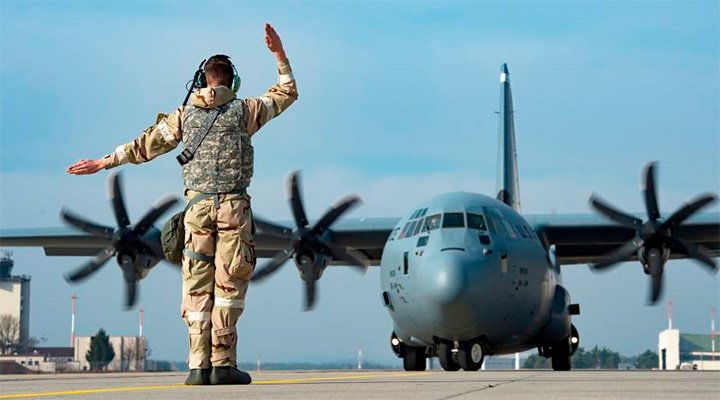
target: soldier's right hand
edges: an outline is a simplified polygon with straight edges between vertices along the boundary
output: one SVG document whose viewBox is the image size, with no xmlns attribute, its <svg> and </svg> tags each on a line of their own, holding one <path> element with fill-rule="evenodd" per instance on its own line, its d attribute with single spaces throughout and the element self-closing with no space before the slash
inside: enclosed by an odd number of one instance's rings
<svg viewBox="0 0 720 400">
<path fill-rule="evenodd" d="M 96 160 L 91 160 L 83 159 L 78 161 L 72 165 L 68 167 L 66 172 L 73 175 L 80 175 L 93 174 L 103 169 L 105 165 L 103 158 Z"/>
</svg>

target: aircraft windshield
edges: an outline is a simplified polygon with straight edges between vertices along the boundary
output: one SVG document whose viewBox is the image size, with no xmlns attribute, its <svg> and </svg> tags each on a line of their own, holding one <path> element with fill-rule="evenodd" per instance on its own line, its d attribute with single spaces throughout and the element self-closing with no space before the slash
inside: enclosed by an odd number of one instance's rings
<svg viewBox="0 0 720 400">
<path fill-rule="evenodd" d="M 478 214 L 467 213 L 467 224 L 468 228 L 481 230 L 482 231 L 486 231 L 487 229 L 485 221 L 483 216 Z"/>
<path fill-rule="evenodd" d="M 424 232 L 437 229 L 440 227 L 441 218 L 441 214 L 435 214 L 427 217 L 426 217 L 423 228 L 423 232 Z"/>
<path fill-rule="evenodd" d="M 445 213 L 443 221 L 443 228 L 463 228 L 465 225 L 465 219 L 463 213 Z"/>
</svg>

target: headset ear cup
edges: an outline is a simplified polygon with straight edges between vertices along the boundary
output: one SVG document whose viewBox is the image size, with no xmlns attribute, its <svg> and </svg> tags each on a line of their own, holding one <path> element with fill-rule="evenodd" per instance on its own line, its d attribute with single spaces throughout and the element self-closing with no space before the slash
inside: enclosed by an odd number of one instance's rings
<svg viewBox="0 0 720 400">
<path fill-rule="evenodd" d="M 233 80 L 231 90 L 235 93 L 237 93 L 238 92 L 241 85 L 241 79 L 236 73 L 233 78 Z"/>
<path fill-rule="evenodd" d="M 204 70 L 198 75 L 198 77 L 195 83 L 195 87 L 198 88 L 203 88 L 207 86 L 206 78 Z"/>
</svg>

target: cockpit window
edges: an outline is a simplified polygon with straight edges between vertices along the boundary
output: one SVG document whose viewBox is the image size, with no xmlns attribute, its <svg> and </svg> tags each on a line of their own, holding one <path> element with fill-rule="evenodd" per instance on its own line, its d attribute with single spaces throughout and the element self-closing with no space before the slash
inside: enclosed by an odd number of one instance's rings
<svg viewBox="0 0 720 400">
<path fill-rule="evenodd" d="M 399 239 L 405 238 L 411 225 L 411 222 L 407 222 L 400 234 Z"/>
<path fill-rule="evenodd" d="M 484 207 L 485 216 L 488 218 L 488 222 L 490 226 L 490 230 L 493 234 L 497 233 L 499 236 L 503 236 L 515 238 L 517 237 L 517 235 L 512 227 L 503 214 L 497 209 L 493 207 Z"/>
<path fill-rule="evenodd" d="M 423 223 L 422 225 L 423 220 L 418 220 L 418 222 L 414 229 L 412 234 L 413 236 L 418 234 L 421 231 Z"/>
<path fill-rule="evenodd" d="M 425 219 L 422 230 L 424 232 L 434 230 L 439 228 L 440 226 L 441 218 L 441 214 L 435 214 L 427 217 Z"/>
<path fill-rule="evenodd" d="M 406 237 L 408 238 L 413 236 L 415 233 L 415 228 L 422 222 L 421 220 L 417 220 L 412 222 L 406 233 Z"/>
<path fill-rule="evenodd" d="M 478 214 L 467 213 L 467 224 L 468 228 L 481 230 L 482 231 L 486 231 L 487 229 L 485 221 L 483 216 Z"/>
<path fill-rule="evenodd" d="M 465 219 L 463 213 L 445 213 L 443 221 L 443 228 L 463 228 L 465 225 Z"/>
</svg>

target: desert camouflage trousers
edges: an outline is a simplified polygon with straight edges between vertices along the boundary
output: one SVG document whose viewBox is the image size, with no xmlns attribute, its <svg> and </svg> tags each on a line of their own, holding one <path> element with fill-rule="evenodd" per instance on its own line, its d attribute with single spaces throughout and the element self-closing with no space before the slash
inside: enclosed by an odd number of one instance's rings
<svg viewBox="0 0 720 400">
<path fill-rule="evenodd" d="M 207 368 L 211 366 L 236 366 L 237 352 L 237 339 L 236 324 L 244 309 L 244 302 L 250 278 L 256 263 L 255 247 L 252 235 L 252 222 L 249 196 L 245 194 L 220 194 L 198 202 L 186 211 L 184 222 L 185 232 L 185 246 L 182 263 L 182 297 L 181 314 L 189 329 L 189 351 L 188 368 Z M 201 193 L 186 189 L 185 196 L 188 201 Z"/>
</svg>

